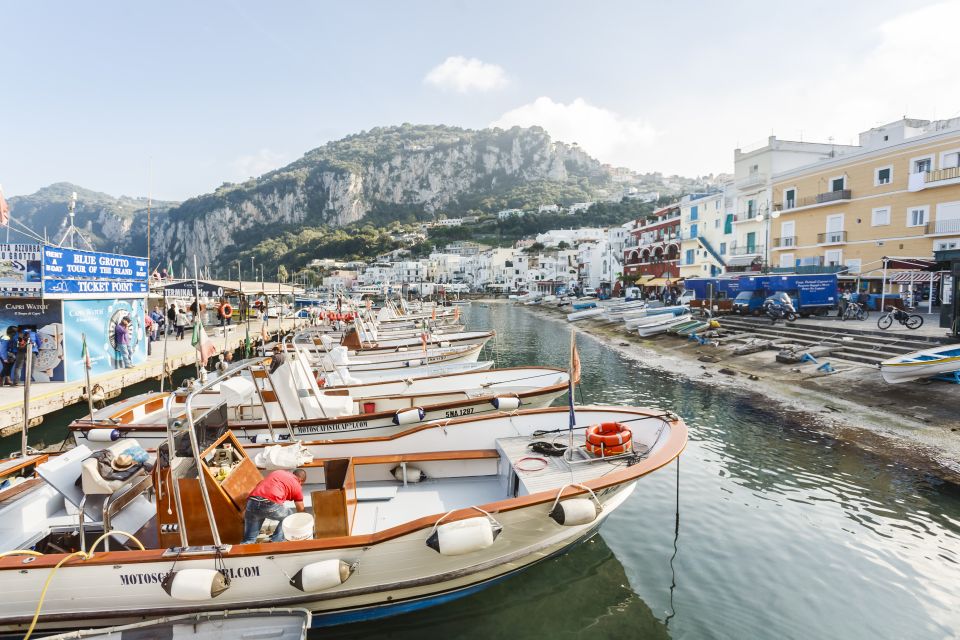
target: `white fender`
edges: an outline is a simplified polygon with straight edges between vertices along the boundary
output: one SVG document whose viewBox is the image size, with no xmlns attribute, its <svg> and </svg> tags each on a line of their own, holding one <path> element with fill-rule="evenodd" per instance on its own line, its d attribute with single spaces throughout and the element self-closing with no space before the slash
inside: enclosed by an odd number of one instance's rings
<svg viewBox="0 0 960 640">
<path fill-rule="evenodd" d="M 410 424 L 422 421 L 425 415 L 425 411 L 421 408 L 417 407 L 413 407 L 408 409 L 398 410 L 393 417 L 393 423 L 396 425 L 401 425 Z"/>
<path fill-rule="evenodd" d="M 331 559 L 306 565 L 290 579 L 290 584 L 299 590 L 305 592 L 313 592 L 325 590 L 342 584 L 352 575 L 353 569 L 349 564 L 338 559 Z"/>
<path fill-rule="evenodd" d="M 89 441 L 96 442 L 110 442 L 118 440 L 121 436 L 119 429 L 103 428 L 95 428 L 86 432 L 86 437 Z"/>
<path fill-rule="evenodd" d="M 521 406 L 521 399 L 517 396 L 496 396 L 491 401 L 491 403 L 495 409 L 506 411 L 516 410 Z"/>
<path fill-rule="evenodd" d="M 560 525 L 569 526 L 573 526 L 587 524 L 593 522 L 599 514 L 599 510 L 596 503 L 592 499 L 586 498 L 575 498 L 562 501 L 557 503 L 550 512 L 549 516 Z"/>
<path fill-rule="evenodd" d="M 426 474 L 422 470 L 417 467 L 409 465 L 406 466 L 406 478 L 404 478 L 404 471 L 403 466 L 399 465 L 392 469 L 391 472 L 395 479 L 401 482 L 413 483 L 417 483 L 426 478 Z"/>
<path fill-rule="evenodd" d="M 261 444 L 272 443 L 272 438 L 270 434 L 257 434 L 251 437 L 251 442 L 254 444 Z"/>
<path fill-rule="evenodd" d="M 187 601 L 201 601 L 213 599 L 218 596 L 229 588 L 229 580 L 220 571 L 213 569 L 185 569 L 169 573 L 161 583 L 162 587 L 173 599 Z"/>
<path fill-rule="evenodd" d="M 485 517 L 479 516 L 444 524 L 437 527 L 426 541 L 426 545 L 443 555 L 450 556 L 460 555 L 477 551 L 490 547 L 502 530 L 501 526 Z"/>
</svg>

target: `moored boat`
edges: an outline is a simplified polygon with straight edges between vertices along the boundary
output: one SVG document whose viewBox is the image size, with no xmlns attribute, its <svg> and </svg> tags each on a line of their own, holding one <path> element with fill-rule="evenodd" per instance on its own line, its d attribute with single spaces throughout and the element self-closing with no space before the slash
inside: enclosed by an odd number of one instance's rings
<svg viewBox="0 0 960 640">
<path fill-rule="evenodd" d="M 879 364 L 881 376 L 888 384 L 898 384 L 914 380 L 949 374 L 960 371 L 960 344 L 950 344 L 900 355 L 884 361 Z"/>
<path fill-rule="evenodd" d="M 307 608 L 321 624 L 365 620 L 415 610 L 467 595 L 563 551 L 594 534 L 605 519 L 628 499 L 639 480 L 678 457 L 687 442 L 686 426 L 670 412 L 622 407 L 581 407 L 575 412 L 576 427 L 569 429 L 566 407 L 490 415 L 423 426 L 395 439 L 370 438 L 343 445 L 334 442 L 314 445 L 319 457 L 305 465 L 304 499 L 315 518 L 298 540 L 241 545 L 243 502 L 261 475 L 229 430 L 201 448 L 198 436 L 217 426 L 226 409 L 222 404 L 203 411 L 192 404 L 209 388 L 200 387 L 189 395 L 183 425 L 171 417 L 170 448 L 180 455 L 160 459 L 149 477 L 157 493 L 144 492 L 122 505 L 113 522 L 123 520 L 131 532 L 113 532 L 110 552 L 99 550 L 106 518 L 84 501 L 92 468 L 83 465 L 85 452 L 79 448 L 39 467 L 40 475 L 27 490 L 9 498 L 0 492 L 0 518 L 7 531 L 0 544 L 9 557 L 0 558 L 0 632 L 23 633 L 34 621 L 42 631 L 133 622 L 145 616 L 166 616 L 199 611 L 247 609 L 268 601 L 278 606 Z M 606 432 L 612 424 L 629 449 L 612 455 L 593 454 L 593 434 Z M 562 456 L 532 456 L 530 446 L 545 436 L 571 445 Z M 91 516 L 85 523 L 69 513 L 78 509 Z M 184 437 L 190 445 L 183 454 L 178 444 Z M 84 483 L 78 488 L 73 479 L 82 473 Z"/>
</svg>

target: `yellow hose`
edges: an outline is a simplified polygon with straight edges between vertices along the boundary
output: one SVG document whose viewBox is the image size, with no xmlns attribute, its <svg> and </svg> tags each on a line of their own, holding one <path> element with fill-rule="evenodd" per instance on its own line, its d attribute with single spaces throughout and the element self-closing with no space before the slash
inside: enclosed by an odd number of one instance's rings
<svg viewBox="0 0 960 640">
<path fill-rule="evenodd" d="M 48 589 L 57 570 L 68 561 L 75 557 L 81 557 L 84 561 L 93 557 L 93 551 L 99 543 L 110 535 L 119 534 L 124 536 L 136 543 L 141 551 L 145 550 L 144 545 L 133 535 L 127 532 L 115 530 L 103 534 L 95 540 L 91 546 L 90 551 L 79 551 L 69 554 L 59 561 L 53 568 L 47 578 L 44 585 L 31 623 L 23 640 L 29 640 L 36 626 Z M 0 554 L 0 556 L 24 554 L 40 556 L 41 554 L 33 551 L 25 550 L 19 550 Z"/>
<path fill-rule="evenodd" d="M 13 550 L 0 553 L 0 558 L 22 555 L 33 556 L 41 556 L 44 554 L 31 550 Z"/>
</svg>

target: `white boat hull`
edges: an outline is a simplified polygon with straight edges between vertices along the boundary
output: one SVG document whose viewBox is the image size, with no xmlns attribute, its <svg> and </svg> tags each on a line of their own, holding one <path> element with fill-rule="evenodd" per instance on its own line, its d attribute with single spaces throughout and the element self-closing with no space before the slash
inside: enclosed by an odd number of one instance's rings
<svg viewBox="0 0 960 640">
<path fill-rule="evenodd" d="M 960 370 L 960 345 L 953 344 L 910 353 L 887 360 L 880 363 L 880 370 L 882 378 L 889 384 L 899 384 L 915 380 L 953 373 Z"/>
</svg>

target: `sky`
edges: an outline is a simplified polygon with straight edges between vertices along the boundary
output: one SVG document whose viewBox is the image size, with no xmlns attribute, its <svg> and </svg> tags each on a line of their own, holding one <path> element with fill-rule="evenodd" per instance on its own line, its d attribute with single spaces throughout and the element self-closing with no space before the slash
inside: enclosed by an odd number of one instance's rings
<svg viewBox="0 0 960 640">
<path fill-rule="evenodd" d="M 960 48 L 955 45 L 960 2 L 909 2 L 889 0 L 845 0 L 692 2 L 687 0 L 522 1 L 258 2 L 227 0 L 140 2 L 55 0 L 31 2 L 0 0 L 0 182 L 7 196 L 31 193 L 52 182 L 65 181 L 112 194 L 182 200 L 284 165 L 323 143 L 372 127 L 405 123 L 454 125 L 470 128 L 541 125 L 559 140 L 576 143 L 603 162 L 638 170 L 693 176 L 732 171 L 733 149 L 761 145 L 770 134 L 786 139 L 851 143 L 860 131 L 905 116 L 932 119 L 960 116 Z"/>
</svg>

